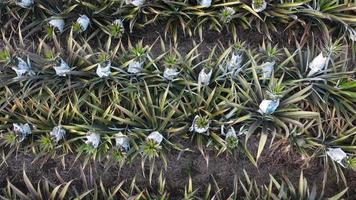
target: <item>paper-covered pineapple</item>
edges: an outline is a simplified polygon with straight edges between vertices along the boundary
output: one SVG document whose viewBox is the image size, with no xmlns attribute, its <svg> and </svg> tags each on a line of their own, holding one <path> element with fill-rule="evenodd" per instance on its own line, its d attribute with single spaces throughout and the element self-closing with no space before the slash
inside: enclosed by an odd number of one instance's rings
<svg viewBox="0 0 356 200">
<path fill-rule="evenodd" d="M 86 136 L 86 140 L 85 143 L 92 146 L 94 148 L 98 148 L 99 145 L 101 141 L 100 136 L 98 133 L 90 132 L 88 132 Z"/>
<path fill-rule="evenodd" d="M 25 139 L 26 139 L 28 135 L 32 134 L 32 131 L 30 125 L 28 123 L 24 124 L 20 123 L 13 123 L 13 130 L 16 135 L 20 138 L 19 141 L 21 142 Z"/>
<path fill-rule="evenodd" d="M 266 9 L 267 5 L 267 2 L 264 0 L 252 0 L 252 7 L 255 12 L 261 12 Z"/>
<path fill-rule="evenodd" d="M 82 32 L 86 31 L 89 26 L 90 22 L 90 21 L 89 17 L 85 15 L 81 15 L 77 20 L 75 24 L 74 25 L 74 30 L 78 32 Z"/>
<path fill-rule="evenodd" d="M 174 80 L 179 74 L 178 70 L 176 68 L 170 67 L 166 67 L 164 71 L 163 76 L 164 78 L 170 81 Z"/>
<path fill-rule="evenodd" d="M 68 64 L 61 58 L 60 57 L 60 61 L 58 65 L 54 67 L 55 71 L 57 76 L 66 76 L 71 70 Z"/>
<path fill-rule="evenodd" d="M 259 112 L 262 114 L 271 114 L 275 112 L 279 105 L 280 101 L 279 99 L 271 100 L 265 99 L 260 103 L 259 108 Z"/>
<path fill-rule="evenodd" d="M 135 75 L 140 73 L 141 71 L 142 73 L 143 67 L 144 62 L 140 62 L 133 60 L 129 63 L 128 70 L 128 72 L 132 74 L 136 74 Z"/>
<path fill-rule="evenodd" d="M 340 148 L 328 148 L 326 152 L 327 155 L 334 161 L 338 163 L 343 167 L 346 167 L 347 159 L 348 157 L 346 153 Z"/>
<path fill-rule="evenodd" d="M 193 120 L 192 124 L 190 128 L 190 131 L 202 134 L 209 135 L 209 124 L 210 124 L 209 120 L 203 117 L 196 115 Z"/>
<path fill-rule="evenodd" d="M 27 57 L 27 62 L 26 62 L 22 59 L 18 57 L 17 58 L 18 62 L 17 67 L 12 67 L 12 68 L 15 72 L 17 76 L 17 78 L 19 78 L 27 74 L 29 75 L 33 75 L 35 74 L 31 67 L 31 63 L 30 62 L 29 57 Z"/>
<path fill-rule="evenodd" d="M 265 79 L 271 78 L 275 63 L 275 61 L 270 61 L 272 62 L 266 62 L 262 64 L 262 78 Z"/>
<path fill-rule="evenodd" d="M 110 76 L 111 72 L 111 62 L 109 61 L 105 61 L 107 62 L 99 63 L 97 68 L 96 70 L 96 74 L 101 78 Z"/>
<path fill-rule="evenodd" d="M 23 8 L 29 8 L 33 6 L 34 4 L 34 0 L 15 0 L 17 5 L 18 5 Z"/>
<path fill-rule="evenodd" d="M 137 7 L 138 7 L 142 6 L 145 2 L 145 0 L 126 0 L 126 4 L 131 4 Z"/>
<path fill-rule="evenodd" d="M 122 151 L 127 152 L 130 150 L 130 140 L 128 136 L 124 135 L 121 132 L 115 135 L 115 146 Z"/>
<path fill-rule="evenodd" d="M 65 129 L 62 128 L 62 126 L 58 126 L 54 127 L 52 131 L 51 130 L 50 135 L 54 138 L 56 143 L 57 143 L 61 140 L 65 138 L 66 133 Z"/>
<path fill-rule="evenodd" d="M 198 1 L 200 6 L 205 7 L 210 7 L 212 3 L 212 0 L 200 0 Z"/>
<path fill-rule="evenodd" d="M 147 136 L 147 140 L 149 140 L 153 141 L 158 144 L 162 144 L 161 143 L 163 140 L 163 135 L 158 132 L 159 131 L 155 131 L 151 133 Z"/>
<path fill-rule="evenodd" d="M 212 73 L 212 69 L 211 68 L 208 72 L 208 69 L 204 68 L 200 71 L 198 78 L 198 84 L 201 85 L 209 85 Z"/>
<path fill-rule="evenodd" d="M 328 61 L 328 58 L 323 56 L 323 55 L 321 52 L 318 56 L 313 59 L 309 65 L 310 70 L 307 76 L 309 77 L 314 75 L 318 73 L 319 72 L 324 69 Z"/>
<path fill-rule="evenodd" d="M 56 28 L 61 34 L 64 30 L 65 23 L 63 19 L 59 18 L 55 18 L 53 19 L 52 19 L 48 22 L 51 27 Z"/>
<path fill-rule="evenodd" d="M 225 8 L 221 10 L 220 16 L 220 20 L 224 23 L 226 24 L 230 23 L 230 22 L 233 18 L 233 14 L 234 16 L 236 12 L 234 8 L 230 7 L 225 7 Z"/>
</svg>

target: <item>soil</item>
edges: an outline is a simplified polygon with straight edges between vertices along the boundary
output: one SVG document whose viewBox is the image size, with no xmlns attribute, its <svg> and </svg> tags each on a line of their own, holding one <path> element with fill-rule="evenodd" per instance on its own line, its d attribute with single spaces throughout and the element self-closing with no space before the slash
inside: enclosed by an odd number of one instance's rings
<svg viewBox="0 0 356 200">
<path fill-rule="evenodd" d="M 141 165 L 141 159 L 136 159 L 130 164 L 126 164 L 121 168 L 117 165 L 106 168 L 103 162 L 92 161 L 86 166 L 84 171 L 86 175 L 92 174 L 97 181 L 101 180 L 106 188 L 113 188 L 123 181 L 131 181 L 135 176 L 137 185 L 141 188 L 158 188 L 157 181 L 159 174 L 161 171 L 166 179 L 166 189 L 172 199 L 180 199 L 184 193 L 184 187 L 188 182 L 188 177 L 192 178 L 194 188 L 199 188 L 197 195 L 203 195 L 209 183 L 213 186 L 213 178 L 221 190 L 220 192 L 225 199 L 233 192 L 233 185 L 235 178 L 245 182 L 244 169 L 251 179 L 255 181 L 259 186 L 268 185 L 270 174 L 279 181 L 286 175 L 297 189 L 300 174 L 302 169 L 305 178 L 307 179 L 310 187 L 315 183 L 320 191 L 323 179 L 324 170 L 321 159 L 311 160 L 307 165 L 303 165 L 302 158 L 291 150 L 286 153 L 282 153 L 283 146 L 278 146 L 279 151 L 274 148 L 266 148 L 259 161 L 257 169 L 242 153 L 216 155 L 216 151 L 206 150 L 209 160 L 208 164 L 200 152 L 191 143 L 184 143 L 184 147 L 189 147 L 193 152 L 185 152 L 182 154 L 174 150 L 166 153 L 168 164 L 165 170 L 162 160 L 156 160 L 153 177 L 152 185 L 150 186 L 148 179 L 149 164 L 145 164 L 145 169 L 146 177 L 143 176 Z M 62 180 L 56 176 L 56 171 L 66 181 L 75 180 L 73 185 L 79 190 L 83 187 L 79 180 L 82 178 L 80 169 L 83 165 L 84 158 L 82 157 L 76 160 L 75 155 L 71 154 L 65 156 L 65 167 L 61 164 L 61 159 L 48 159 L 50 160 L 39 159 L 33 162 L 34 155 L 28 154 L 20 153 L 16 156 L 11 156 L 1 168 L 0 173 L 0 188 L 5 187 L 7 179 L 11 181 L 15 186 L 26 191 L 22 176 L 22 169 L 25 168 L 27 175 L 34 185 L 40 180 L 45 178 L 53 183 L 60 184 Z M 331 196 L 343 190 L 345 186 L 341 181 L 338 185 L 332 174 L 332 169 L 330 169 L 325 191 L 326 196 Z M 345 174 L 349 188 L 348 194 L 349 200 L 356 196 L 356 183 L 354 179 L 356 172 L 346 169 Z M 249 148 L 253 150 L 257 149 L 258 138 L 252 137 Z"/>
<path fill-rule="evenodd" d="M 225 47 L 234 43 L 233 36 L 225 27 L 221 32 L 210 30 L 207 27 L 203 32 L 203 40 L 196 34 L 191 37 L 184 33 L 180 29 L 177 40 L 178 46 L 178 51 L 183 55 L 189 52 L 189 51 L 196 46 L 193 44 L 199 45 L 199 52 L 203 58 L 204 57 L 208 56 L 214 46 L 219 44 Z M 251 48 L 259 47 L 264 42 L 270 42 L 273 46 L 275 45 L 286 48 L 290 50 L 295 50 L 295 41 L 302 42 L 304 41 L 295 40 L 295 38 L 301 38 L 303 34 L 303 31 L 293 29 L 293 33 L 289 30 L 285 30 L 285 27 L 279 26 L 276 32 L 271 32 L 271 40 L 268 39 L 267 36 L 253 29 L 244 29 L 241 27 L 237 27 L 237 35 L 239 41 L 244 42 Z M 144 44 L 150 45 L 155 42 L 156 43 L 151 52 L 157 52 L 161 53 L 160 44 L 159 37 L 163 38 L 167 47 L 174 46 L 172 37 L 164 38 L 164 30 L 165 22 L 157 22 L 157 23 L 132 32 L 129 36 L 132 43 L 134 44 L 142 39 Z M 123 38 L 123 44 L 126 44 L 128 38 Z M 306 34 L 306 37 L 310 34 Z"/>
</svg>

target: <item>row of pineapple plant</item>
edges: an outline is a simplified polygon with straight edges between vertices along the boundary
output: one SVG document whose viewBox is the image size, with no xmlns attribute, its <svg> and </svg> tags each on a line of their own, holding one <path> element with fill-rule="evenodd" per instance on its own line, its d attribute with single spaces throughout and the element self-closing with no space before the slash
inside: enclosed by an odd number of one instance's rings
<svg viewBox="0 0 356 200">
<path fill-rule="evenodd" d="M 326 199 L 335 200 L 342 199 L 347 196 L 348 188 L 326 195 L 321 187 L 315 183 L 311 184 L 306 179 L 301 171 L 299 178 L 299 182 L 297 186 L 293 185 L 290 179 L 286 176 L 279 178 L 270 175 L 266 185 L 258 185 L 255 180 L 250 178 L 247 172 L 243 170 L 244 176 L 239 178 L 235 177 L 231 188 L 226 188 L 219 186 L 214 177 L 204 186 L 196 186 L 192 178 L 188 178 L 185 185 L 175 189 L 180 191 L 180 196 L 172 195 L 167 186 L 166 179 L 162 172 L 158 175 L 153 183 L 143 186 L 137 183 L 135 176 L 132 180 L 122 181 L 116 184 L 112 184 L 104 183 L 99 177 L 95 177 L 91 170 L 87 175 L 82 167 L 80 170 L 80 177 L 70 180 L 66 180 L 57 173 L 57 180 L 50 180 L 46 178 L 41 178 L 37 184 L 33 183 L 27 175 L 24 168 L 21 181 L 26 187 L 19 188 L 14 185 L 11 180 L 7 180 L 7 185 L 0 192 L 0 198 L 5 200 L 9 199 L 44 199 L 48 200 L 61 199 L 108 199 L 112 200 L 117 199 L 133 199 L 137 200 L 154 199 L 159 199 L 163 200 L 172 198 L 188 200 L 199 199 L 205 200 L 212 199 L 222 200 L 223 199 L 244 199 L 248 200 L 257 199 L 271 199 L 275 200 L 300 199 Z"/>
<path fill-rule="evenodd" d="M 93 39 L 96 35 L 109 35 L 115 38 L 119 38 L 125 33 L 135 34 L 134 26 L 141 28 L 153 23 L 165 23 L 165 36 L 171 35 L 176 42 L 180 31 L 191 36 L 196 33 L 202 38 L 205 29 L 220 31 L 225 27 L 237 38 L 237 30 L 240 26 L 245 29 L 254 28 L 271 39 L 271 32 L 277 32 L 283 23 L 283 28 L 300 28 L 308 31 L 312 27 L 326 35 L 332 26 L 339 28 L 333 31 L 340 35 L 346 34 L 350 40 L 355 41 L 356 35 L 356 20 L 355 16 L 356 8 L 354 2 L 350 1 L 319 0 L 315 1 L 280 2 L 260 0 L 254 0 L 250 3 L 239 1 L 195 1 L 149 1 L 97 1 L 84 2 L 80 1 L 57 1 L 9 0 L 2 3 L 1 8 L 2 17 L 0 22 L 5 27 L 26 30 L 26 37 L 32 36 L 44 31 L 47 38 L 51 38 L 55 35 L 65 34 L 70 30 Z"/>
<path fill-rule="evenodd" d="M 301 47 L 292 52 L 263 43 L 259 49 L 249 48 L 247 44 L 239 42 L 227 48 L 216 46 L 207 59 L 200 57 L 198 47 L 194 48 L 185 55 L 181 55 L 177 50 L 166 48 L 162 42 L 162 53 L 156 57 L 150 54 L 151 47 L 139 43 L 126 49 L 120 44 L 113 46 L 109 43 L 104 45 L 106 49 L 96 52 L 88 45 L 83 48 L 71 37 L 72 55 L 64 56 L 66 52 L 57 52 L 44 43 L 36 49 L 39 54 L 17 55 L 14 47 L 8 45 L 1 55 L 3 66 L 1 78 L 1 92 L 4 97 L 1 101 L 1 124 L 3 145 L 15 147 L 23 146 L 34 147 L 36 155 L 52 153 L 55 157 L 56 151 L 87 153 L 89 158 L 101 160 L 108 158 L 124 163 L 142 155 L 144 161 L 148 158 L 151 162 L 158 157 L 165 160 L 165 152 L 172 148 L 181 151 L 186 150 L 184 146 L 170 142 L 173 137 L 189 138 L 196 143 L 203 154 L 206 147 L 216 149 L 219 154 L 225 151 L 232 152 L 239 148 L 255 166 L 268 140 L 285 139 L 305 157 L 319 157 L 335 161 L 335 170 L 342 172 L 342 168 L 353 168 L 355 121 L 355 70 L 347 55 L 348 51 L 341 41 L 330 42 L 322 49 L 312 46 Z M 259 147 L 254 157 L 246 146 L 249 138 L 254 135 L 259 137 Z"/>
</svg>

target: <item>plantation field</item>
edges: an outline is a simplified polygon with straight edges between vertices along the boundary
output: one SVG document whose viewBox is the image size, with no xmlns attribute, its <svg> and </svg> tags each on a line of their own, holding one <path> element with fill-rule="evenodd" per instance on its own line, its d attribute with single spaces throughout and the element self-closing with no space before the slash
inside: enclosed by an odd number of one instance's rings
<svg viewBox="0 0 356 200">
<path fill-rule="evenodd" d="M 242 199 L 356 199 L 356 145 L 356 2 L 329 0 L 298 1 L 232 0 L 87 0 L 3 0 L 0 4 L 0 199 Z"/>
</svg>

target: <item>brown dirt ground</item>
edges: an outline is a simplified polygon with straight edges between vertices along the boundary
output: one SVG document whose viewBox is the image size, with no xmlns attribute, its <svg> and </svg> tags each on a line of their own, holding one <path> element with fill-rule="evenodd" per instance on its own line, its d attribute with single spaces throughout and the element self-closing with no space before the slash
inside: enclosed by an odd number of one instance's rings
<svg viewBox="0 0 356 200">
<path fill-rule="evenodd" d="M 181 154 L 173 150 L 166 153 L 168 162 L 167 170 L 164 169 L 162 161 L 157 160 L 155 164 L 155 168 L 153 176 L 153 185 L 149 187 L 148 177 L 148 164 L 145 168 L 146 178 L 143 176 L 140 159 L 136 159 L 130 164 L 125 165 L 120 169 L 119 165 L 114 165 L 107 169 L 102 162 L 91 162 L 85 169 L 85 173 L 89 174 L 89 168 L 93 168 L 93 173 L 96 180 L 102 180 L 105 187 L 114 187 L 122 181 L 126 180 L 129 181 L 136 177 L 136 182 L 139 187 L 143 188 L 156 188 L 156 181 L 161 170 L 166 180 L 167 191 L 170 193 L 170 197 L 174 199 L 179 199 L 184 192 L 184 187 L 188 181 L 190 175 L 196 188 L 200 188 L 199 192 L 203 192 L 212 181 L 213 176 L 221 189 L 221 195 L 226 197 L 232 193 L 233 185 L 235 177 L 245 181 L 243 171 L 245 169 L 251 179 L 255 180 L 259 185 L 268 184 L 269 174 L 278 179 L 285 175 L 297 186 L 301 169 L 311 187 L 314 182 L 320 191 L 322 183 L 324 170 L 320 161 L 316 159 L 311 161 L 308 166 L 302 165 L 301 159 L 298 154 L 291 151 L 285 154 L 278 150 L 276 151 L 267 148 L 262 155 L 259 162 L 258 168 L 254 167 L 248 159 L 241 153 L 233 154 L 223 154 L 216 157 L 216 152 L 208 150 L 206 152 L 209 156 L 209 165 L 207 166 L 206 161 L 201 154 L 192 144 L 185 142 L 184 146 L 194 150 L 194 152 L 185 152 Z M 47 178 L 50 182 L 61 183 L 55 174 L 55 169 L 65 181 L 76 180 L 80 180 L 80 169 L 83 164 L 83 157 L 75 162 L 75 155 L 72 154 L 65 157 L 66 168 L 63 168 L 60 159 L 50 159 L 40 168 L 43 158 L 33 162 L 34 155 L 28 155 L 20 153 L 16 156 L 12 156 L 7 160 L 7 164 L 2 166 L 0 172 L 0 188 L 5 187 L 7 178 L 19 188 L 25 188 L 22 178 L 22 170 L 24 164 L 28 176 L 32 182 L 36 185 L 39 179 Z M 335 176 L 331 175 L 328 179 L 325 192 L 328 197 L 340 191 L 345 187 L 342 183 L 336 184 Z M 355 182 L 354 178 L 356 174 L 354 171 L 346 170 L 345 173 L 348 183 L 349 189 L 348 195 L 349 199 L 356 197 Z M 256 150 L 257 148 L 258 138 L 252 137 L 249 148 Z M 81 186 L 79 182 L 74 182 L 75 187 L 80 190 Z"/>
</svg>

